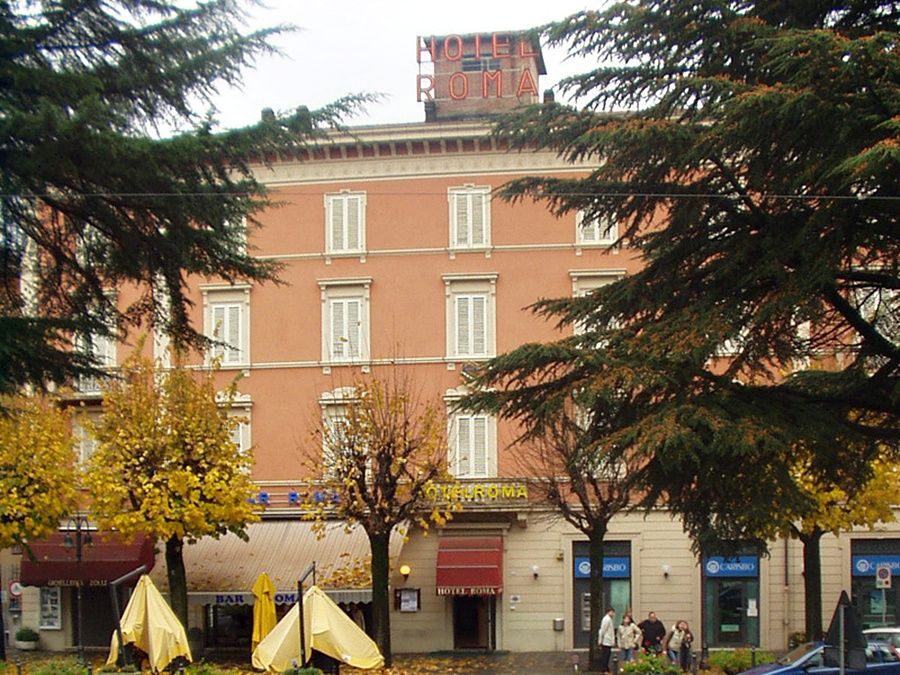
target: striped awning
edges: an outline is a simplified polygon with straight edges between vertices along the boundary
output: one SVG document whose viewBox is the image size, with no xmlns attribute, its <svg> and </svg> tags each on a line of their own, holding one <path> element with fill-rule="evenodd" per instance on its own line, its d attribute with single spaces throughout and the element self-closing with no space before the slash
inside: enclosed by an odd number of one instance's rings
<svg viewBox="0 0 900 675">
<path fill-rule="evenodd" d="M 293 604 L 296 600 L 298 578 L 312 563 L 316 562 L 316 582 L 337 602 L 366 602 L 371 600 L 371 588 L 333 587 L 328 578 L 359 565 L 367 569 L 371 551 L 367 535 L 360 526 L 352 526 L 348 530 L 343 522 L 326 523 L 323 533 L 316 532 L 312 522 L 293 520 L 255 522 L 247 527 L 248 540 L 244 541 L 236 535 L 228 534 L 217 539 L 206 537 L 195 543 L 185 545 L 183 556 L 187 575 L 190 605 L 236 605 L 253 603 L 252 587 L 260 573 L 266 572 L 276 587 L 276 604 Z M 163 593 L 168 591 L 167 571 L 164 551 L 159 551 L 151 577 Z M 404 537 L 396 531 L 391 534 L 388 553 L 393 561 L 400 556 Z M 311 577 L 305 581 L 307 586 L 313 582 Z"/>
</svg>

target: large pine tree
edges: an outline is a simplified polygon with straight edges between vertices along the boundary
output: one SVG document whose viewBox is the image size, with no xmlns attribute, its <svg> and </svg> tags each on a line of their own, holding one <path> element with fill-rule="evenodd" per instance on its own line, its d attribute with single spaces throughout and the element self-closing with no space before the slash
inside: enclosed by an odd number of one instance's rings
<svg viewBox="0 0 900 675">
<path fill-rule="evenodd" d="M 0 0 L 0 293 L 0 392 L 26 383 L 59 380 L 91 363 L 70 352 L 71 334 L 108 334 L 111 326 L 153 317 L 182 343 L 199 338 L 188 323 L 184 281 L 188 275 L 216 275 L 229 279 L 271 279 L 277 268 L 248 255 L 243 244 L 246 224 L 253 225 L 253 214 L 266 204 L 263 187 L 252 175 L 247 162 L 293 151 L 315 135 L 319 127 L 336 123 L 363 100 L 352 96 L 314 113 L 304 109 L 239 130 L 213 134 L 212 124 L 195 110 L 208 104 L 218 85 L 239 83 L 242 68 L 269 48 L 267 40 L 285 28 L 243 33 L 240 3 L 234 0 L 188 3 L 163 0 Z M 134 281 L 147 292 L 136 302 L 118 313 L 107 290 Z M 191 129 L 160 139 L 160 129 Z"/>
<path fill-rule="evenodd" d="M 507 198 L 545 200 L 556 213 L 582 210 L 587 218 L 618 224 L 622 243 L 641 253 L 644 269 L 584 298 L 547 299 L 533 308 L 579 333 L 549 345 L 528 345 L 492 360 L 477 382 L 483 389 L 469 404 L 521 420 L 532 434 L 540 434 L 569 396 L 583 390 L 603 391 L 628 403 L 629 413 L 602 427 L 605 445 L 638 460 L 648 504 L 663 501 L 682 517 L 698 546 L 727 546 L 769 531 L 774 520 L 789 521 L 811 511 L 811 499 L 791 478 L 792 459 L 799 450 L 811 457 L 815 472 L 850 490 L 870 477 L 870 460 L 884 440 L 896 448 L 899 409 L 900 231 L 896 223 L 900 202 L 900 64 L 897 2 L 873 1 L 636 0 L 574 15 L 542 29 L 545 38 L 577 55 L 596 59 L 597 68 L 564 82 L 577 105 L 545 104 L 518 111 L 501 122 L 497 131 L 515 147 L 552 149 L 587 172 L 580 178 L 527 177 L 505 187 Z"/>
</svg>

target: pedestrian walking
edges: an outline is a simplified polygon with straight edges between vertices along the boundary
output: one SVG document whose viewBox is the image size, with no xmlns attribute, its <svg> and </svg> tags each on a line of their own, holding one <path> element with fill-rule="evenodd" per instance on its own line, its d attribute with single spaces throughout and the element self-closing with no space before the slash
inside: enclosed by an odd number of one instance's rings
<svg viewBox="0 0 900 675">
<path fill-rule="evenodd" d="M 614 624 L 615 612 L 614 608 L 609 608 L 603 618 L 599 629 L 598 640 L 600 648 L 600 666 L 601 672 L 609 672 L 609 663 L 613 647 L 616 645 L 616 632 Z"/>
<path fill-rule="evenodd" d="M 641 631 L 643 637 L 642 642 L 645 651 L 649 654 L 660 654 L 663 650 L 663 640 L 666 635 L 665 627 L 662 621 L 658 619 L 655 612 L 650 611 L 647 619 L 639 623 L 638 627 Z"/>
<path fill-rule="evenodd" d="M 631 615 L 627 613 L 623 617 L 622 622 L 618 628 L 617 641 L 623 655 L 623 661 L 627 662 L 633 660 L 635 651 L 641 647 L 642 641 L 642 633 L 638 625 L 634 623 Z"/>
</svg>

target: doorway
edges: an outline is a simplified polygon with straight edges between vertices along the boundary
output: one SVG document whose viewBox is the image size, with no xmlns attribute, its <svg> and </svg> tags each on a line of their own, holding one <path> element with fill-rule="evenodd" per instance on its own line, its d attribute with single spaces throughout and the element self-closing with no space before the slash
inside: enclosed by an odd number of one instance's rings
<svg viewBox="0 0 900 675">
<path fill-rule="evenodd" d="M 758 580 L 754 579 L 730 578 L 706 578 L 706 626 L 705 637 L 708 644 L 715 646 L 745 646 L 758 644 L 759 632 Z"/>
<path fill-rule="evenodd" d="M 496 648 L 495 631 L 496 607 L 494 596 L 458 596 L 453 598 L 453 615 L 454 649 L 477 649 L 492 650 Z"/>
</svg>

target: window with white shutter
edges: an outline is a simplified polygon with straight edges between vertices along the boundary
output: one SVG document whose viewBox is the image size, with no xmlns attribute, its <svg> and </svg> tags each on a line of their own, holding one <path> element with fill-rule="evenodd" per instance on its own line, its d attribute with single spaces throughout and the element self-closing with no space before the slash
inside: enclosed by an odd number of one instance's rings
<svg viewBox="0 0 900 675">
<path fill-rule="evenodd" d="M 230 285 L 202 286 L 204 301 L 204 335 L 212 341 L 207 356 L 211 359 L 219 358 L 222 367 L 231 368 L 248 366 L 250 362 L 250 321 L 249 310 L 250 286 L 243 285 Z"/>
<path fill-rule="evenodd" d="M 88 423 L 98 424 L 100 420 L 100 412 L 83 412 L 73 417 L 73 437 L 78 457 L 81 462 L 86 462 L 96 450 L 98 443 L 95 437 L 89 432 L 87 427 Z"/>
<path fill-rule="evenodd" d="M 478 415 L 457 415 L 454 419 L 454 435 L 452 449 L 453 455 L 450 462 L 451 470 L 454 476 L 458 478 L 480 478 L 491 477 L 495 472 L 496 457 L 493 447 L 493 430 L 491 425 L 492 421 L 488 416 Z"/>
<path fill-rule="evenodd" d="M 484 293 L 475 295 L 456 295 L 456 356 L 469 356 L 478 357 L 487 355 L 486 325 L 487 321 L 486 311 L 487 307 L 487 297 Z"/>
<path fill-rule="evenodd" d="M 334 363 L 357 363 L 366 362 L 369 358 L 369 294 L 370 278 L 324 279 L 318 282 L 322 293 L 322 361 L 327 364 Z"/>
<path fill-rule="evenodd" d="M 340 298 L 329 301 L 331 320 L 331 361 L 339 361 L 356 360 L 360 358 L 362 307 L 362 298 Z"/>
<path fill-rule="evenodd" d="M 352 253 L 358 253 L 363 251 L 365 247 L 365 207 L 366 201 L 364 192 L 340 192 L 342 193 L 325 195 L 326 227 L 326 252 L 331 254 Z"/>
<path fill-rule="evenodd" d="M 242 342 L 243 326 L 243 305 L 239 303 L 219 303 L 211 305 L 213 328 L 212 338 L 215 342 L 212 347 L 212 358 L 220 358 L 223 365 L 231 365 L 243 363 L 243 346 Z"/>
<path fill-rule="evenodd" d="M 75 349 L 83 354 L 90 356 L 94 366 L 103 369 L 113 369 L 116 365 L 116 340 L 110 336 L 98 334 L 78 334 L 75 339 Z M 100 393 L 103 378 L 95 375 L 83 375 L 78 377 L 76 384 L 78 391 L 82 393 Z"/>
<path fill-rule="evenodd" d="M 578 211 L 576 215 L 576 244 L 587 245 L 609 246 L 615 243 L 618 237 L 618 229 L 616 223 L 604 219 L 590 218 L 586 218 L 584 212 Z"/>
<path fill-rule="evenodd" d="M 497 274 L 491 273 L 481 274 L 453 273 L 442 275 L 445 283 L 447 328 L 447 359 L 454 360 L 484 359 L 496 355 L 495 304 Z"/>
<path fill-rule="evenodd" d="M 574 297 L 584 297 L 601 287 L 615 282 L 624 276 L 626 270 L 618 269 L 610 269 L 606 270 L 575 270 L 568 272 L 572 281 L 572 289 Z M 573 324 L 573 332 L 577 335 L 586 333 L 586 327 L 584 323 L 580 321 Z"/>
<path fill-rule="evenodd" d="M 450 188 L 448 192 L 448 198 L 450 206 L 450 247 L 454 249 L 483 248 L 490 246 L 490 188 L 481 186 L 466 186 L 461 188 Z"/>
</svg>

